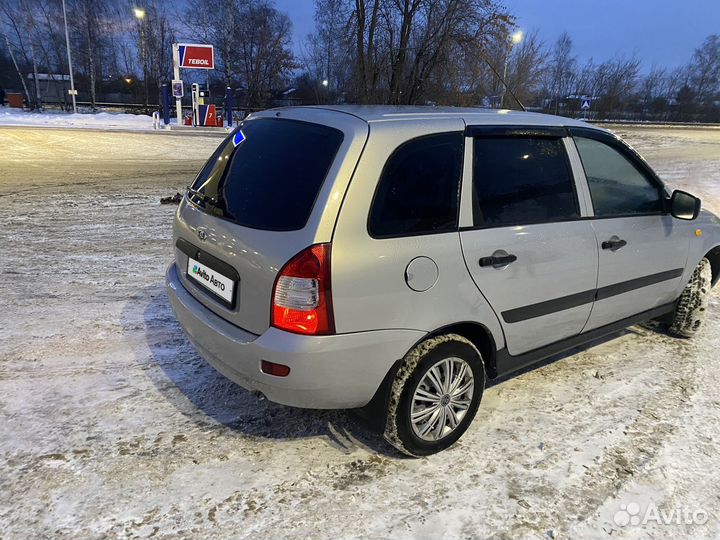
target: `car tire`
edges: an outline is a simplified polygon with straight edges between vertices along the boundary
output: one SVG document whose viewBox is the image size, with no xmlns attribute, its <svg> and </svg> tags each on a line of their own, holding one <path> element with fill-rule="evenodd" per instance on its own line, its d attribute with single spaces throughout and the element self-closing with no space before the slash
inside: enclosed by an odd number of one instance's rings
<svg viewBox="0 0 720 540">
<path fill-rule="evenodd" d="M 404 454 L 416 457 L 431 455 L 447 448 L 456 442 L 468 428 L 476 413 L 481 400 L 485 384 L 485 369 L 481 353 L 468 339 L 456 334 L 446 334 L 426 339 L 407 353 L 393 381 L 390 392 L 384 438 Z"/>
<path fill-rule="evenodd" d="M 710 262 L 707 258 L 703 258 L 694 270 L 690 280 L 679 298 L 673 319 L 668 329 L 669 333 L 674 336 L 687 338 L 692 337 L 699 332 L 702 327 L 707 309 L 712 282 L 712 271 Z"/>
</svg>

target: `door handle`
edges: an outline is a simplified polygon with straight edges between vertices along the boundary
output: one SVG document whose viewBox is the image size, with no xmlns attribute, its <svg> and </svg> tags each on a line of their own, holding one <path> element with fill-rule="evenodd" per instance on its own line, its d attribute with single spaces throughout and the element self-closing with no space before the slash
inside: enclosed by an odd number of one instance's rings
<svg viewBox="0 0 720 540">
<path fill-rule="evenodd" d="M 484 257 L 480 258 L 479 263 L 480 267 L 499 266 L 504 266 L 512 263 L 517 260 L 517 256 L 511 254 L 503 256 L 494 256 Z"/>
<path fill-rule="evenodd" d="M 602 242 L 601 246 L 603 250 L 608 250 L 615 251 L 627 245 L 627 241 L 620 239 L 611 239 L 606 241 Z"/>
</svg>

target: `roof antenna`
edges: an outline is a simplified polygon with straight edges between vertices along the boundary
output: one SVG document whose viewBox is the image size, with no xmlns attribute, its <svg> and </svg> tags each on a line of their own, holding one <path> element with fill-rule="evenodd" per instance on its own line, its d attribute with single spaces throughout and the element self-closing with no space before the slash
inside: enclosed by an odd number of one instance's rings
<svg viewBox="0 0 720 540">
<path fill-rule="evenodd" d="M 502 84 L 506 90 L 517 103 L 519 105 L 523 112 L 527 112 L 527 110 L 521 101 L 517 97 L 507 84 L 503 78 L 493 66 L 481 52 L 480 56 L 482 59 L 496 76 Z"/>
</svg>

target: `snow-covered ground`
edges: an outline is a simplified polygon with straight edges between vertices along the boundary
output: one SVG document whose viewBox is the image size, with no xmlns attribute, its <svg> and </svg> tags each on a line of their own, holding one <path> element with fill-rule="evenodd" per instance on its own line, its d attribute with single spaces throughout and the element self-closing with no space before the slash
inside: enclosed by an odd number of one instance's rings
<svg viewBox="0 0 720 540">
<path fill-rule="evenodd" d="M 20 110 L 7 107 L 0 107 L 0 126 L 35 126 L 73 128 L 117 129 L 130 130 L 153 130 L 153 121 L 151 116 L 142 114 L 110 113 L 106 112 L 94 113 L 69 113 L 57 110 L 40 113 Z M 173 118 L 172 123 L 176 123 Z"/>
<path fill-rule="evenodd" d="M 472 428 L 457 445 L 442 454 L 418 460 L 404 458 L 347 413 L 295 410 L 259 400 L 222 377 L 200 359 L 182 335 L 163 291 L 163 270 L 171 255 L 172 206 L 159 206 L 158 199 L 186 186 L 216 143 L 218 138 L 13 128 L 0 130 L 0 244 L 3 248 L 0 341 L 0 538 L 210 538 L 393 538 L 720 538 L 720 296 L 713 294 L 707 330 L 693 341 L 676 340 L 639 326 L 488 388 Z M 618 128 L 668 181 L 703 196 L 705 206 L 720 212 L 720 130 L 639 129 Z M 627 510 L 652 518 L 647 524 L 633 524 Z M 677 511 L 696 523 L 677 525 Z"/>
</svg>

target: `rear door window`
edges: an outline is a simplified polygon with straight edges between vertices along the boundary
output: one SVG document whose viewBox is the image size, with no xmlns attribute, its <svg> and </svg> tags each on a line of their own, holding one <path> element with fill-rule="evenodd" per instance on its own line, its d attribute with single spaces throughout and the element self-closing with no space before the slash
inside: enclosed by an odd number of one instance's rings
<svg viewBox="0 0 720 540">
<path fill-rule="evenodd" d="M 199 194 L 191 195 L 191 200 L 211 213 L 249 228 L 282 231 L 298 230 L 304 227 L 311 213 L 318 194 L 343 140 L 343 132 L 327 126 L 285 119 L 263 119 L 247 121 L 220 146 L 205 165 L 192 186 Z"/>
<path fill-rule="evenodd" d="M 475 139 L 473 182 L 473 213 L 475 226 L 489 227 L 551 222 L 579 217 L 579 208 L 568 158 L 561 138 L 531 137 L 482 137 Z"/>
<path fill-rule="evenodd" d="M 368 222 L 368 230 L 371 236 L 378 238 L 396 237 L 447 232 L 457 230 L 459 191 L 463 152 L 463 135 L 459 133 L 442 133 L 414 139 L 400 146 L 387 161 L 377 187 Z"/>
</svg>

